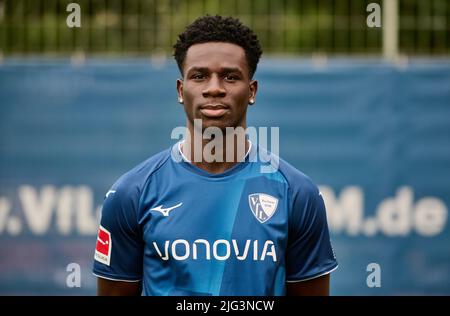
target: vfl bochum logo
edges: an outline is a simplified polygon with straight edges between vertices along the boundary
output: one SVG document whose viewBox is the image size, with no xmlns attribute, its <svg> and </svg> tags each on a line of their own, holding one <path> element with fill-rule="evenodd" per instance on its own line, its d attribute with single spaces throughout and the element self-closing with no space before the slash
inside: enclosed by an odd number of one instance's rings
<svg viewBox="0 0 450 316">
<path fill-rule="evenodd" d="M 263 223 L 270 219 L 277 209 L 278 199 L 270 195 L 262 193 L 249 194 L 249 205 L 252 212 L 255 217 L 262 223 Z"/>
</svg>

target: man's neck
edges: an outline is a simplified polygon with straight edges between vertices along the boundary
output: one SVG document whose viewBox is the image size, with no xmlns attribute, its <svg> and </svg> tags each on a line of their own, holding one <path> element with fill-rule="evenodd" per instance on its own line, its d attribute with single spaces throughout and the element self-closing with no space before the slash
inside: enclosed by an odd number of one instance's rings
<svg viewBox="0 0 450 316">
<path fill-rule="evenodd" d="M 205 139 L 199 138 L 193 131 L 185 140 L 180 147 L 181 152 L 188 161 L 197 167 L 210 173 L 215 174 L 223 173 L 237 164 L 245 160 L 250 148 L 251 144 L 246 138 L 244 134 L 235 135 L 237 134 L 226 135 L 221 139 Z"/>
</svg>

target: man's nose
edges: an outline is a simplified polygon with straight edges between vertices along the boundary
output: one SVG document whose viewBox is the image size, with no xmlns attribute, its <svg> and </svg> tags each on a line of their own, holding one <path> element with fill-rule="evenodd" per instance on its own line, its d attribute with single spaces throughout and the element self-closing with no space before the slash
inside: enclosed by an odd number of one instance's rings
<svg viewBox="0 0 450 316">
<path fill-rule="evenodd" d="M 223 97 L 227 94 L 220 79 L 218 76 L 211 76 L 211 77 L 202 93 L 204 98 L 211 97 Z"/>
</svg>

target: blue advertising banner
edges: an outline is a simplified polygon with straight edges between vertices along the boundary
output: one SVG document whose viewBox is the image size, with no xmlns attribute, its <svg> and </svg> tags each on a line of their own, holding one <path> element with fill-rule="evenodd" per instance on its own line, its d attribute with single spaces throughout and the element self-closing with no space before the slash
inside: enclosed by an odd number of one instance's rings
<svg viewBox="0 0 450 316">
<path fill-rule="evenodd" d="M 417 60 L 405 65 L 391 65 L 369 60 L 332 60 L 325 64 L 313 64 L 309 60 L 291 59 L 287 60 L 265 59 L 255 75 L 260 85 L 255 105 L 249 108 L 247 125 L 258 127 L 279 127 L 279 155 L 311 177 L 320 188 L 325 200 L 333 245 L 340 267 L 331 274 L 331 295 L 383 295 L 450 294 L 450 231 L 448 221 L 448 210 L 450 203 L 450 61 Z M 105 194 L 118 177 L 148 157 L 167 148 L 176 141 L 170 135 L 174 128 L 186 124 L 183 109 L 177 102 L 175 80 L 180 76 L 174 62 L 152 61 L 142 59 L 114 61 L 89 60 L 82 64 L 72 64 L 66 60 L 25 60 L 6 59 L 0 67 L 0 294 L 39 295 L 95 295 L 96 280 L 91 271 L 101 206 Z"/>
</svg>

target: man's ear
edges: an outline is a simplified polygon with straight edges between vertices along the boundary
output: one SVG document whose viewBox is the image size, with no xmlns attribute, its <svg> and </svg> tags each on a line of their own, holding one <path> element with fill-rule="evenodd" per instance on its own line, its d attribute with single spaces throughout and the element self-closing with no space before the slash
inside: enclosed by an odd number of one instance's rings
<svg viewBox="0 0 450 316">
<path fill-rule="evenodd" d="M 258 86 L 258 82 L 256 80 L 252 80 L 250 83 L 250 87 L 249 104 L 253 105 L 255 102 L 255 100 L 257 92 Z"/>
<path fill-rule="evenodd" d="M 184 101 L 183 94 L 183 79 L 181 78 L 176 80 L 176 85 L 178 96 L 178 101 L 181 105 Z"/>
</svg>

